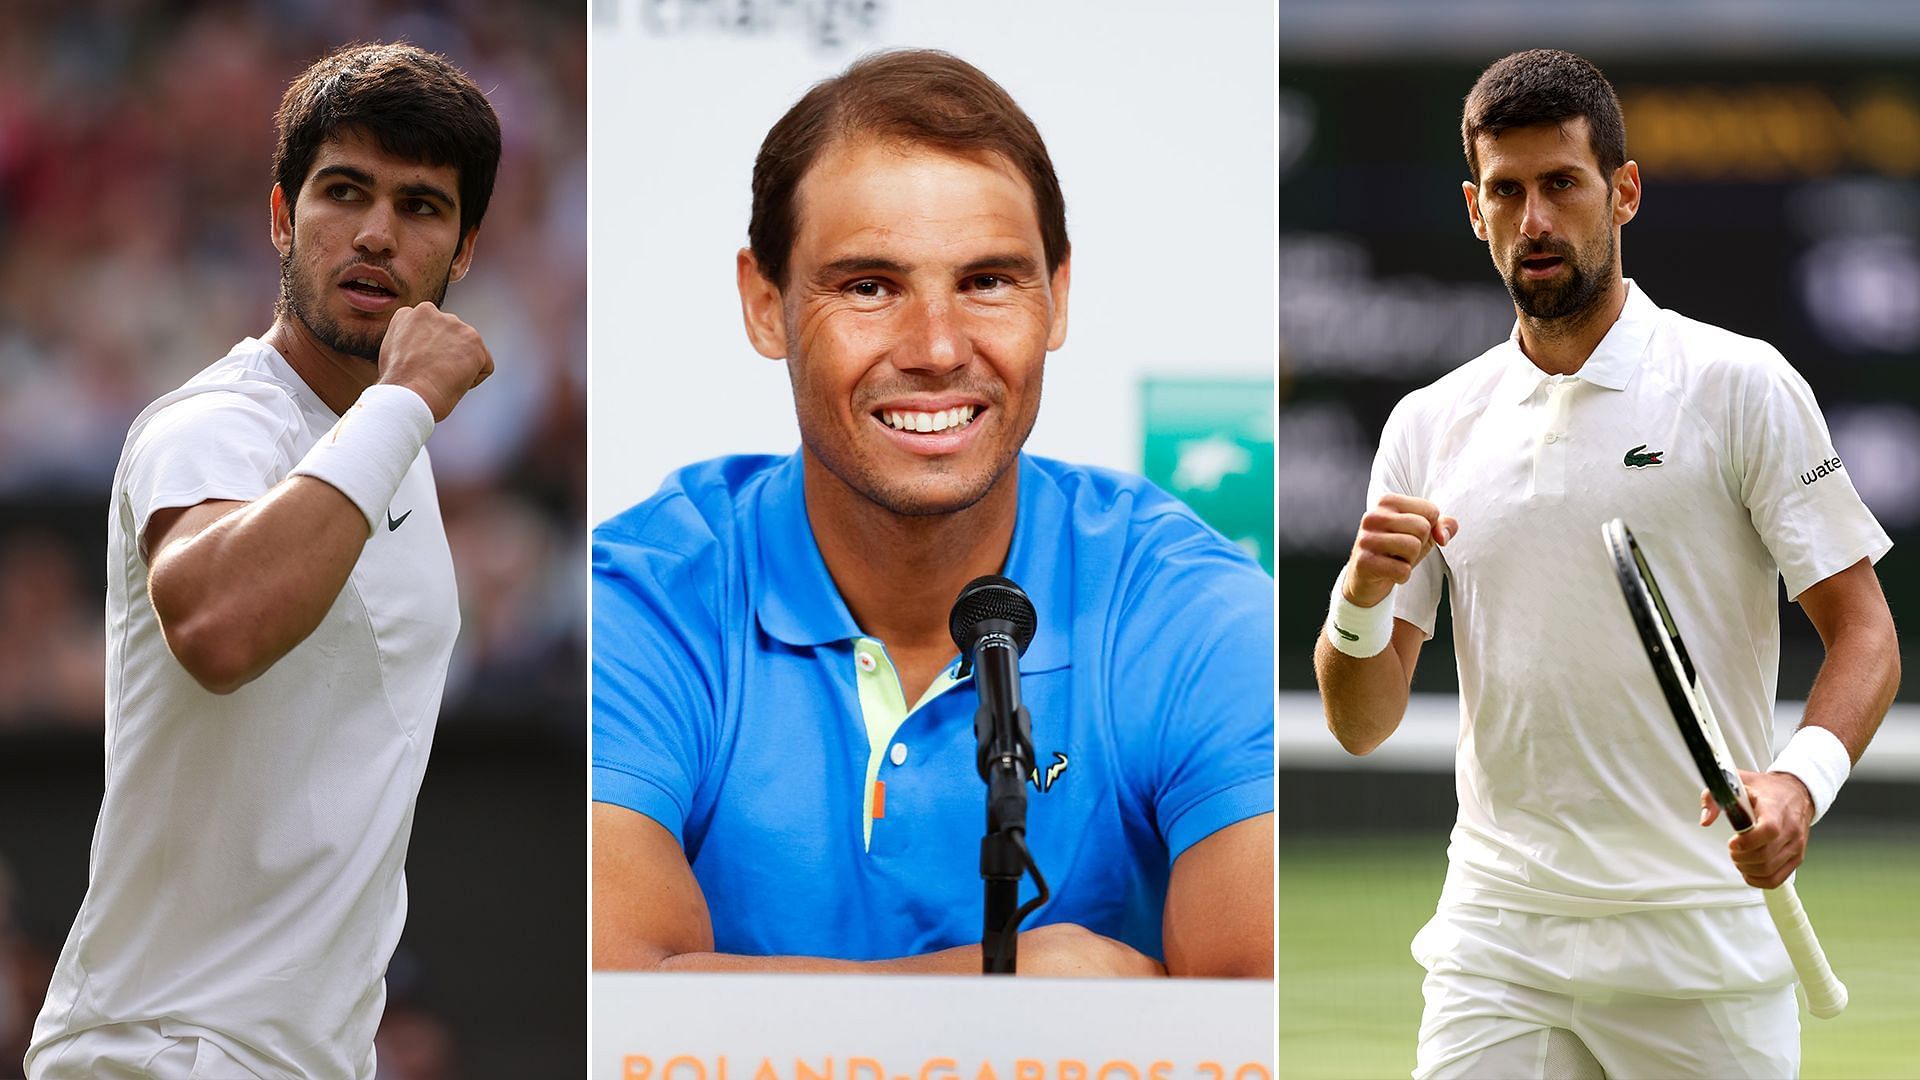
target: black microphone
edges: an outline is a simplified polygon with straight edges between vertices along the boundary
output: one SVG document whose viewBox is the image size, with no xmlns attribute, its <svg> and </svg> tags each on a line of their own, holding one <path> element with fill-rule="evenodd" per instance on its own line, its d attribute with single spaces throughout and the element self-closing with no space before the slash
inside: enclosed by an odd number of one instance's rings
<svg viewBox="0 0 1920 1080">
<path fill-rule="evenodd" d="M 1023 778 L 1033 762 L 1028 716 L 1020 698 L 1018 661 L 1032 641 L 1037 628 L 1037 616 L 1030 600 L 1016 583 L 996 574 L 978 577 L 962 589 L 950 614 L 949 631 L 961 655 L 960 678 L 973 672 L 981 704 L 976 714 L 977 768 L 983 779 L 989 779 L 989 762 L 1004 758 L 1022 758 L 1020 774 Z M 993 722 L 1005 721 L 1011 729 L 995 734 Z"/>
<path fill-rule="evenodd" d="M 1021 701 L 1018 661 L 1034 637 L 1038 620 L 1031 601 L 1015 582 L 997 575 L 986 575 L 971 581 L 960 593 L 950 615 L 949 631 L 961 654 L 960 677 L 972 671 L 980 703 L 975 715 L 976 768 L 987 784 L 987 830 L 981 846 L 980 872 L 985 884 L 985 915 L 982 940 L 985 973 L 1014 973 L 1019 918 L 1026 912 L 1015 910 L 1022 869 L 1032 865 L 1024 843 L 1027 803 L 1026 781 L 1033 764 L 1030 714 Z M 1045 886 L 1034 866 L 1036 879 L 1045 898 Z"/>
</svg>

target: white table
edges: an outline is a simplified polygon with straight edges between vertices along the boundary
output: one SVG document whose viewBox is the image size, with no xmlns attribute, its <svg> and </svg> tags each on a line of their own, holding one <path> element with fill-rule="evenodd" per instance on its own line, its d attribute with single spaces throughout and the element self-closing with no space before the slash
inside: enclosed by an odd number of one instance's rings
<svg viewBox="0 0 1920 1080">
<path fill-rule="evenodd" d="M 1272 982 L 1219 980 L 1096 980 L 987 977 L 602 973 L 592 976 L 592 1080 L 1274 1080 L 1276 1001 Z"/>
</svg>

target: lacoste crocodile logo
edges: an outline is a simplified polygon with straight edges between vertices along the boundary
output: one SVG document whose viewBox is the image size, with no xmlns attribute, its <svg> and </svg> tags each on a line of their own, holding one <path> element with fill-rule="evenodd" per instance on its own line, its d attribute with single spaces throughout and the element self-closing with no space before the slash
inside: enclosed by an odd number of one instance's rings
<svg viewBox="0 0 1920 1080">
<path fill-rule="evenodd" d="M 1647 444 L 1641 444 L 1626 452 L 1623 463 L 1628 468 L 1645 468 L 1664 464 L 1662 457 L 1664 450 L 1646 452 Z"/>
<path fill-rule="evenodd" d="M 387 526 L 390 532 L 397 530 L 410 516 L 413 511 L 410 510 L 403 514 L 396 520 L 388 510 L 388 519 Z"/>
</svg>

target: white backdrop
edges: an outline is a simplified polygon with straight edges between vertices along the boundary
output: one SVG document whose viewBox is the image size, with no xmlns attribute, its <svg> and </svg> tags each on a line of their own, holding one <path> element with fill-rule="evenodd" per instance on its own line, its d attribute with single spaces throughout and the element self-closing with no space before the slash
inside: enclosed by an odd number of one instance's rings
<svg viewBox="0 0 1920 1080">
<path fill-rule="evenodd" d="M 1043 408 L 1028 449 L 1049 456 L 1137 471 L 1141 461 L 1140 380 L 1151 375 L 1272 376 L 1276 360 L 1274 247 L 1277 235 L 1275 10 L 1270 0 L 1192 5 L 1113 0 L 594 0 L 590 44 L 590 521 L 598 522 L 651 494 L 667 473 L 685 463 L 729 453 L 792 451 L 799 443 L 785 371 L 751 350 L 743 334 L 733 277 L 735 252 L 746 243 L 752 161 L 765 132 L 808 87 L 869 51 L 896 46 L 939 47 L 967 59 L 1003 85 L 1039 125 L 1065 192 L 1074 269 L 1068 343 L 1049 358 Z"/>
</svg>

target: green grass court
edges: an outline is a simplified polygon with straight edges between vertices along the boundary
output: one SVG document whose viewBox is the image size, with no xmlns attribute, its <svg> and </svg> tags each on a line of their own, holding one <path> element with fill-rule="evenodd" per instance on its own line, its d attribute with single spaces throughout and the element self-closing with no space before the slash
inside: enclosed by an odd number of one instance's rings
<svg viewBox="0 0 1920 1080">
<path fill-rule="evenodd" d="M 1417 838 L 1362 835 L 1281 838 L 1279 846 L 1279 1078 L 1286 1080 L 1372 1080 L 1409 1076 L 1421 1007 L 1420 970 L 1408 954 L 1410 938 L 1432 913 L 1445 870 L 1445 833 Z M 1817 838 L 1798 887 L 1819 935 L 1850 994 L 1849 1010 L 1833 1020 L 1816 1020 L 1802 1009 L 1803 1080 L 1906 1080 L 1920 1076 L 1920 874 L 1920 841 L 1909 827 L 1903 834 L 1842 834 Z"/>
</svg>

